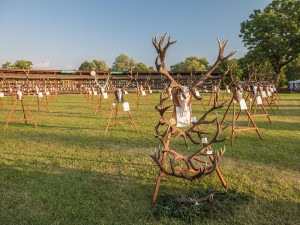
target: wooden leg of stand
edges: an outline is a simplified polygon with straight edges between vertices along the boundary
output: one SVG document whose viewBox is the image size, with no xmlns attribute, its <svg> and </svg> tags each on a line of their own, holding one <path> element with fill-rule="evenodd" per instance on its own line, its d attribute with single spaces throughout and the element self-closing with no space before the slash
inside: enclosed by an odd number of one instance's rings
<svg viewBox="0 0 300 225">
<path fill-rule="evenodd" d="M 261 106 L 263 110 L 267 116 L 268 119 L 270 123 L 272 123 L 268 113 L 267 112 L 264 106 L 263 107 L 263 103 Z"/>
<path fill-rule="evenodd" d="M 155 204 L 159 188 L 161 177 L 161 172 L 162 172 L 160 169 L 156 182 L 155 189 L 152 201 L 152 204 Z M 163 166 L 165 162 L 165 157 L 166 159 L 167 152 L 164 152 L 163 155 L 161 163 L 162 167 Z M 168 133 L 167 145 L 168 147 L 170 140 L 171 136 L 171 132 Z"/>
<path fill-rule="evenodd" d="M 16 99 L 12 109 L 10 113 L 9 117 L 6 124 L 4 128 L 4 132 L 5 131 L 7 127 L 13 113 L 15 107 L 17 103 L 18 99 Z"/>
<path fill-rule="evenodd" d="M 274 115 L 276 115 L 275 110 L 274 112 L 273 108 L 269 102 L 267 98 L 264 99 L 267 101 L 267 102 Z"/>
<path fill-rule="evenodd" d="M 233 112 L 232 127 L 232 131 L 231 144 L 233 147 L 234 141 L 234 136 L 235 122 L 235 103 L 233 103 Z"/>
<path fill-rule="evenodd" d="M 207 112 L 205 105 L 203 103 L 202 98 L 200 101 L 206 113 L 206 110 Z"/>
<path fill-rule="evenodd" d="M 215 171 L 216 171 L 218 176 L 221 181 L 222 184 L 227 191 L 228 189 L 228 187 L 225 180 L 224 179 L 219 169 L 218 164 L 215 169 Z M 215 158 L 214 160 L 213 156 L 210 156 L 211 163 L 212 162 L 214 162 Z"/>
<path fill-rule="evenodd" d="M 226 111 L 220 124 L 221 127 L 226 117 L 233 102 L 233 98 L 232 98 L 230 103 Z"/>
<path fill-rule="evenodd" d="M 28 113 L 30 116 L 30 117 L 32 120 L 36 128 L 38 128 L 38 127 L 34 118 L 30 110 L 30 106 L 29 108 L 26 102 L 24 97 L 23 100 L 23 101 L 27 109 Z"/>
<path fill-rule="evenodd" d="M 115 124 L 114 124 L 116 128 L 117 122 L 117 118 L 118 110 L 118 106 L 119 104 L 117 102 L 116 107 L 115 120 Z"/>
<path fill-rule="evenodd" d="M 104 135 L 107 133 L 108 127 L 112 116 L 114 112 L 114 111 L 112 108 L 110 115 L 106 128 Z"/>
<path fill-rule="evenodd" d="M 127 111 L 132 123 L 133 123 L 134 126 L 137 132 L 139 133 L 139 132 L 135 123 L 130 113 L 130 111 Z"/>
<path fill-rule="evenodd" d="M 263 138 L 258 129 L 258 128 L 253 120 L 251 116 L 247 110 L 244 111 L 247 113 L 247 114 L 251 122 L 256 129 L 255 129 L 261 140 L 263 140 Z"/>
<path fill-rule="evenodd" d="M 27 124 L 25 110 L 24 109 L 23 100 L 21 100 L 21 103 L 24 117 L 25 120 L 25 124 Z"/>
</svg>

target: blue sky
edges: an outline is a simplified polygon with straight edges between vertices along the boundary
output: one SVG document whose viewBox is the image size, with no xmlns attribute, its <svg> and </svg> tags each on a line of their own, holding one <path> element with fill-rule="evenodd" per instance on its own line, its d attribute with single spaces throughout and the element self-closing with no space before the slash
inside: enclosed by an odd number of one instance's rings
<svg viewBox="0 0 300 225">
<path fill-rule="evenodd" d="M 229 39 L 226 49 L 226 53 L 236 50 L 235 58 L 241 58 L 247 51 L 239 37 L 240 31 L 240 23 L 247 19 L 254 9 L 264 9 L 272 0 L 196 0 L 192 1 L 166 0 L 139 1 L 135 0 L 118 0 L 105 1 L 87 0 L 83 1 L 53 0 L 0 0 L 0 65 L 7 61 L 14 62 L 19 59 L 32 60 L 35 69 L 77 69 L 84 60 L 90 61 L 94 59 L 105 60 L 110 68 L 118 54 L 123 53 L 131 57 L 137 62 L 142 62 L 149 66 L 153 66 L 156 55 L 151 39 L 157 32 L 161 35 L 167 32 L 178 42 L 170 47 L 167 54 L 166 61 L 168 67 L 183 60 L 189 56 L 207 57 L 210 63 L 214 63 L 218 53 L 217 36 L 222 40 Z"/>
</svg>

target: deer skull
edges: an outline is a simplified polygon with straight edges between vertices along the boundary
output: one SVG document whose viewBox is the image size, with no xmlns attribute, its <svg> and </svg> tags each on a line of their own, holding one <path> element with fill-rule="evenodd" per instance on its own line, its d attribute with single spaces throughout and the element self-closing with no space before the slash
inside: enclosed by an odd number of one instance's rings
<svg viewBox="0 0 300 225">
<path fill-rule="evenodd" d="M 185 115 L 186 117 L 188 104 L 190 100 L 190 95 L 189 90 L 187 86 L 183 86 L 182 88 L 182 92 L 179 93 L 178 97 L 179 103 L 181 110 L 181 114 L 184 118 Z"/>
<path fill-rule="evenodd" d="M 123 103 L 124 102 L 123 93 L 122 89 L 120 88 L 118 88 L 115 92 L 115 103 Z"/>
</svg>

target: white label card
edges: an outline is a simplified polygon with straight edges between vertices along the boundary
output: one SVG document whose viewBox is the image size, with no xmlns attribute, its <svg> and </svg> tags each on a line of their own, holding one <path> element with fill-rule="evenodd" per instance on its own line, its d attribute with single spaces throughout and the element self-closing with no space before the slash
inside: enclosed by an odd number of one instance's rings
<svg viewBox="0 0 300 225">
<path fill-rule="evenodd" d="M 266 94 L 266 92 L 264 91 L 262 91 L 262 96 L 263 98 L 267 97 Z"/>
<path fill-rule="evenodd" d="M 43 98 L 43 93 L 41 92 L 39 92 L 38 95 L 39 98 Z"/>
<path fill-rule="evenodd" d="M 49 96 L 49 91 L 48 92 L 47 90 L 46 95 Z"/>
<path fill-rule="evenodd" d="M 268 96 L 272 96 L 271 92 L 269 91 L 267 92 Z"/>
<path fill-rule="evenodd" d="M 250 101 L 252 101 L 252 98 L 250 98 Z"/>
<path fill-rule="evenodd" d="M 89 94 L 92 95 L 92 91 L 89 91 Z"/>
<path fill-rule="evenodd" d="M 201 138 L 201 142 L 203 143 L 207 143 L 207 138 L 205 137 L 203 138 Z"/>
<path fill-rule="evenodd" d="M 152 90 L 149 90 L 150 95 L 152 92 Z"/>
<path fill-rule="evenodd" d="M 103 98 L 106 99 L 108 99 L 108 95 L 105 91 L 103 94 Z"/>
<path fill-rule="evenodd" d="M 192 117 L 191 118 L 191 122 L 197 122 L 196 116 Z"/>
<path fill-rule="evenodd" d="M 173 100 L 173 98 L 171 94 L 170 96 L 170 100 Z"/>
<path fill-rule="evenodd" d="M 208 156 L 209 155 L 212 155 L 213 154 L 212 151 L 207 151 Z"/>
<path fill-rule="evenodd" d="M 276 89 L 276 88 L 274 87 L 273 89 L 275 93 Z"/>
<path fill-rule="evenodd" d="M 97 95 L 97 91 L 94 91 L 94 95 Z"/>
<path fill-rule="evenodd" d="M 243 99 L 241 99 L 240 104 L 241 110 L 247 110 L 247 106 L 245 100 Z"/>
<path fill-rule="evenodd" d="M 261 105 L 262 104 L 262 100 L 260 96 L 257 96 L 256 99 L 258 105 Z"/>
<path fill-rule="evenodd" d="M 229 93 L 230 95 L 231 91 L 230 88 L 229 90 L 228 88 L 227 93 Z"/>
<path fill-rule="evenodd" d="M 205 92 L 208 92 L 208 90 L 205 90 Z"/>
<path fill-rule="evenodd" d="M 145 91 L 142 91 L 142 96 L 145 96 L 146 95 Z"/>
<path fill-rule="evenodd" d="M 0 97 L 4 97 L 4 93 L 1 92 L 0 95 Z"/>
<path fill-rule="evenodd" d="M 190 113 L 190 107 L 187 107 L 187 111 L 185 115 L 182 115 L 181 109 L 180 107 L 176 107 L 177 121 L 177 127 L 185 127 L 190 126 L 190 120 L 191 122 Z"/>
<path fill-rule="evenodd" d="M 200 96 L 199 91 L 196 91 L 196 96 L 199 97 Z"/>
<path fill-rule="evenodd" d="M 128 102 L 124 102 L 123 105 L 123 110 L 126 111 L 130 111 L 129 103 Z"/>
<path fill-rule="evenodd" d="M 274 90 L 273 88 L 270 88 L 270 91 L 271 93 L 275 91 Z"/>
</svg>

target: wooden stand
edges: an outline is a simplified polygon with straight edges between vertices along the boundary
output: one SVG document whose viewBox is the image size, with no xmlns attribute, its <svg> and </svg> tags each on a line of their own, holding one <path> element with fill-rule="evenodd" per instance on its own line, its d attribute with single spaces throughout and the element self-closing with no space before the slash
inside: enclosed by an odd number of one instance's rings
<svg viewBox="0 0 300 225">
<path fill-rule="evenodd" d="M 7 103 L 7 97 L 0 97 L 0 105 L 2 110 L 3 105 L 6 105 L 8 109 L 10 109 Z"/>
<path fill-rule="evenodd" d="M 195 104 L 191 103 L 193 102 L 193 96 L 192 94 L 190 100 L 190 104 L 191 108 L 193 106 L 202 106 L 204 108 L 205 112 L 207 111 L 205 106 L 202 100 L 203 99 L 199 100 L 201 104 Z M 198 103 L 198 100 L 197 101 Z"/>
<path fill-rule="evenodd" d="M 117 124 L 133 124 L 138 134 L 139 132 L 130 113 L 130 111 L 127 111 L 128 115 L 129 116 L 131 121 L 129 122 L 119 122 L 117 121 L 118 117 L 118 108 L 120 103 L 116 103 L 115 108 L 116 109 L 112 108 L 111 111 L 110 116 L 108 121 L 107 124 L 106 129 L 104 134 L 106 134 L 108 129 L 109 124 L 110 125 L 114 125 L 116 127 Z M 112 119 L 113 114 L 115 114 L 115 118 L 114 122 L 111 122 L 111 117 Z"/>
<path fill-rule="evenodd" d="M 6 124 L 4 128 L 4 132 L 5 131 L 8 125 L 8 123 L 12 122 L 23 121 L 24 121 L 26 125 L 27 123 L 27 121 L 33 121 L 34 124 L 36 128 L 38 128 L 34 118 L 30 110 L 30 109 L 26 103 L 25 99 L 22 95 L 22 97 L 20 101 L 17 97 L 14 103 L 13 107 L 11 111 Z M 21 119 L 11 120 L 12 115 L 15 109 L 16 105 L 19 100 L 21 103 L 24 119 Z M 25 112 L 24 105 L 26 106 L 27 110 L 28 113 L 30 118 L 26 118 L 26 116 Z"/>
<path fill-rule="evenodd" d="M 33 108 L 33 107 L 37 107 L 38 109 L 38 111 L 40 111 L 40 107 L 45 107 L 49 113 L 49 110 L 46 103 L 43 99 L 44 98 L 41 98 L 35 93 L 32 98 L 31 105 L 30 103 L 29 109 Z M 37 105 L 35 106 L 33 104 L 35 97 L 37 100 Z"/>
<path fill-rule="evenodd" d="M 139 92 L 138 91 L 137 96 L 136 108 L 138 108 L 138 105 L 148 105 L 150 109 L 151 107 L 149 101 L 149 100 L 146 94 L 144 95 L 145 101 L 146 102 L 142 103 L 141 104 L 140 99 L 142 95 L 142 94 L 143 93 Z"/>
<path fill-rule="evenodd" d="M 157 197 L 161 179 L 163 177 L 165 177 L 169 175 L 165 173 L 161 170 L 160 170 L 157 177 L 156 182 L 155 188 L 152 200 L 152 204 L 155 204 L 156 202 Z M 218 164 L 215 169 L 216 172 L 223 186 L 226 190 L 228 190 L 228 186 L 227 186 L 226 182 L 223 177 L 218 166 Z M 188 169 L 190 170 L 182 170 L 174 172 L 179 174 L 181 173 L 185 174 L 190 173 L 194 173 L 199 172 L 192 169 Z M 161 161 L 161 165 L 164 166 L 167 154 L 166 150 L 163 154 L 162 160 Z M 167 147 L 169 147 L 169 145 L 171 137 L 171 132 L 169 131 L 167 138 L 167 143 L 166 141 Z M 215 160 L 213 156 L 210 156 L 210 159 L 212 163 Z M 206 151 L 211 150 L 209 151 L 213 151 L 211 147 L 207 147 Z M 175 110 L 173 113 L 173 116 L 176 115 Z"/>
<path fill-rule="evenodd" d="M 108 107 L 102 107 L 102 96 L 104 95 L 100 94 L 102 95 L 99 95 L 99 99 L 98 99 L 96 108 L 95 113 L 95 115 L 102 110 L 104 110 L 108 109 L 113 110 L 113 107 L 109 99 L 110 98 L 104 99 L 104 97 L 103 97 L 103 101 L 106 100 L 107 100 L 108 104 Z"/>
<path fill-rule="evenodd" d="M 247 110 L 244 110 L 248 118 L 251 122 L 253 126 L 253 127 L 242 128 L 238 129 L 235 128 L 235 124 L 236 118 L 235 119 L 236 113 L 236 103 L 234 103 L 234 98 L 233 96 L 228 107 L 222 120 L 220 124 L 221 127 L 223 123 L 224 122 L 227 115 L 232 105 L 233 107 L 233 111 L 232 124 L 232 128 L 231 145 L 235 144 L 234 143 L 234 136 L 236 132 L 238 132 L 250 130 L 256 130 L 257 133 L 261 140 L 263 140 L 263 138 L 258 129 L 258 128 L 253 120 L 251 115 L 250 114 Z"/>
</svg>

